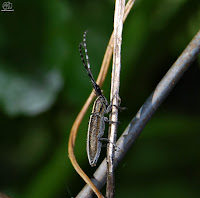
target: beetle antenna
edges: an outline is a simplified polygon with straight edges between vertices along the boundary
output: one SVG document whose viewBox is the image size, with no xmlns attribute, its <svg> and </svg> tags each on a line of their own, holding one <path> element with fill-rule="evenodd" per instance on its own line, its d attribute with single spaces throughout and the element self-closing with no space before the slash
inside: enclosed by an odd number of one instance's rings
<svg viewBox="0 0 200 198">
<path fill-rule="evenodd" d="M 86 70 L 88 75 L 90 78 L 92 82 L 92 84 L 95 90 L 97 96 L 102 95 L 101 89 L 100 88 L 98 84 L 97 86 L 97 84 L 93 77 L 90 67 L 89 57 L 88 55 L 86 43 L 86 35 L 87 31 L 85 31 L 83 35 L 83 43 L 82 41 L 79 45 L 79 50 L 81 58 L 81 59 Z M 84 59 L 82 51 L 82 47 L 84 49 L 85 55 L 85 59 Z M 86 62 L 85 60 L 86 58 Z"/>
</svg>

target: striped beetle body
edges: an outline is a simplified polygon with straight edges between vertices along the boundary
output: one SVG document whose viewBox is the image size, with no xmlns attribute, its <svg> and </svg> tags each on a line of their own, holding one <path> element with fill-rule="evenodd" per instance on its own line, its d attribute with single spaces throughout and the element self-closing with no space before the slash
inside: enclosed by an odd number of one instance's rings
<svg viewBox="0 0 200 198">
<path fill-rule="evenodd" d="M 99 96 L 98 96 L 94 103 L 91 116 L 90 117 L 88 128 L 87 139 L 87 153 L 89 162 L 91 166 L 95 166 L 100 155 L 102 144 L 101 140 L 99 139 L 103 136 L 105 128 L 105 119 L 104 115 L 107 113 L 108 103 L 105 97 L 101 95 Z"/>
<path fill-rule="evenodd" d="M 94 79 L 90 69 L 90 64 L 86 46 L 86 32 L 84 32 L 83 38 L 83 42 L 79 44 L 79 49 L 81 58 L 84 66 L 90 78 L 97 97 L 94 103 L 91 116 L 90 117 L 88 128 L 87 139 L 87 154 L 89 162 L 89 164 L 93 167 L 94 165 L 95 167 L 97 162 L 100 155 L 102 144 L 101 139 L 104 133 L 105 127 L 105 121 L 108 121 L 108 118 L 103 116 L 110 111 L 110 105 L 109 105 L 107 100 L 106 99 L 103 95 L 101 90 Z M 82 48 L 84 48 L 85 55 L 86 59 L 86 62 L 83 57 Z"/>
</svg>

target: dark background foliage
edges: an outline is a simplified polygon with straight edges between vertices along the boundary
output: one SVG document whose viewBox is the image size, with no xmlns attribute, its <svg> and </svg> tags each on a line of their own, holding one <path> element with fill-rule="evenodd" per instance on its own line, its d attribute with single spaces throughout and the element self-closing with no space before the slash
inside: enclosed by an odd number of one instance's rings
<svg viewBox="0 0 200 198">
<path fill-rule="evenodd" d="M 68 137 L 73 122 L 92 89 L 91 85 L 81 62 L 78 49 L 84 31 L 88 29 L 87 40 L 88 48 L 93 75 L 97 77 L 106 47 L 113 28 L 114 1 L 96 1 L 92 0 L 76 1 L 44 1 L 18 1 L 12 0 L 14 12 L 0 12 L 0 160 L 0 190 L 13 198 L 59 198 L 74 197 L 85 184 L 73 168 L 69 160 L 67 150 Z M 200 62 L 198 57 L 146 127 L 137 141 L 119 167 L 116 172 L 116 197 L 145 197 L 158 197 L 195 198 L 200 196 L 200 151 L 200 102 Z M 120 93 L 122 105 L 128 108 L 120 114 L 119 136 L 166 72 L 198 31 L 200 22 L 200 5 L 199 0 L 137 0 L 124 26 L 122 50 L 122 63 Z M 89 115 L 89 110 L 80 127 L 77 139 L 75 151 L 80 166 L 91 176 L 95 169 L 89 166 L 86 154 L 86 134 Z M 110 71 L 102 88 L 109 99 L 110 80 Z M 105 149 L 102 150 L 101 159 L 105 158 Z"/>
</svg>

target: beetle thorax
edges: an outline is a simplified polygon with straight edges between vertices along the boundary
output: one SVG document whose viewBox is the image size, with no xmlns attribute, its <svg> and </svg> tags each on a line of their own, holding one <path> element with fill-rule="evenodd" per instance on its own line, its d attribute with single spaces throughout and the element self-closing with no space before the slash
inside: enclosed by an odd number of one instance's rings
<svg viewBox="0 0 200 198">
<path fill-rule="evenodd" d="M 107 101 L 104 96 L 100 95 L 101 96 L 98 96 L 94 103 L 92 113 L 96 113 L 100 115 L 104 115 L 106 111 L 108 102 Z"/>
</svg>

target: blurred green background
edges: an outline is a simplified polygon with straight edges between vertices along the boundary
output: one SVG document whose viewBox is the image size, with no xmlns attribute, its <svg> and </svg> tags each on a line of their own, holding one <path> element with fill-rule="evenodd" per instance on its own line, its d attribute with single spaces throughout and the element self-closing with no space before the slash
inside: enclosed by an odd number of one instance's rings
<svg viewBox="0 0 200 198">
<path fill-rule="evenodd" d="M 78 45 L 81 41 L 84 30 L 88 30 L 87 39 L 88 50 L 93 74 L 96 79 L 98 74 L 103 56 L 113 28 L 114 1 L 75 0 L 71 1 L 37 1 L 20 1 L 12 0 L 14 12 L 0 12 L 0 190 L 13 198 L 62 198 L 75 197 L 85 184 L 74 170 L 68 158 L 67 146 L 70 129 L 77 115 L 92 89 L 91 84 L 80 59 Z M 192 198 L 199 197 L 200 191 L 200 68 L 200 57 L 198 57 L 146 127 L 137 141 L 116 171 L 116 198 L 126 197 L 153 198 L 159 197 Z M 137 0 L 135 5 L 124 25 L 122 51 L 122 63 L 120 93 L 122 105 L 128 109 L 120 114 L 119 136 L 166 72 L 200 28 L 200 0 Z M 81 167 L 91 176 L 96 169 L 89 166 L 86 154 L 86 133 L 91 107 L 80 127 L 76 143 L 75 153 Z M 102 88 L 109 99 L 110 80 L 110 70 Z M 99 162 L 106 156 L 104 147 Z"/>
</svg>

